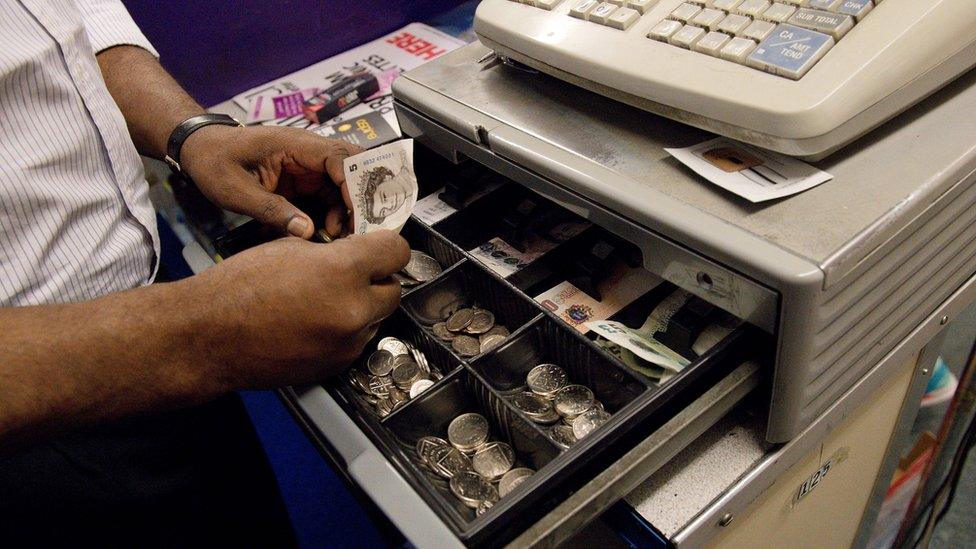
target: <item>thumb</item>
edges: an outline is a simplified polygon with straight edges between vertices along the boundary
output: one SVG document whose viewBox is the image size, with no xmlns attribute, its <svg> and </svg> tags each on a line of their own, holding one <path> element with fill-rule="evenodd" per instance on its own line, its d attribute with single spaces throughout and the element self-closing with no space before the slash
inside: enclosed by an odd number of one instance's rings
<svg viewBox="0 0 976 549">
<path fill-rule="evenodd" d="M 277 228 L 286 234 L 308 240 L 314 232 L 314 223 L 306 214 L 282 196 L 256 186 L 248 185 L 235 201 L 235 211 L 251 216 L 263 224 Z"/>
</svg>

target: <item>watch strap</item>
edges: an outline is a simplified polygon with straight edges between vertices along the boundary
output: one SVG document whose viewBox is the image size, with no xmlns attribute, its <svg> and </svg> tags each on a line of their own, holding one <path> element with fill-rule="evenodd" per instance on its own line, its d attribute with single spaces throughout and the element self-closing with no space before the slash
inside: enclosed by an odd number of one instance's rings
<svg viewBox="0 0 976 549">
<path fill-rule="evenodd" d="M 212 114 L 208 113 L 191 117 L 180 123 L 171 133 L 167 145 L 167 153 L 164 159 L 175 172 L 182 173 L 182 168 L 180 162 L 180 153 L 185 140 L 196 131 L 209 125 L 244 126 L 240 121 L 226 114 Z"/>
</svg>

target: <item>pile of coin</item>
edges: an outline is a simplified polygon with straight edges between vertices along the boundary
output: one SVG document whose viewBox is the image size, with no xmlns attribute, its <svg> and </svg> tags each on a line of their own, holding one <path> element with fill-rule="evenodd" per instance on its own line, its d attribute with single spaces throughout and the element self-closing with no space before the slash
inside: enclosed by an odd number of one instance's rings
<svg viewBox="0 0 976 549">
<path fill-rule="evenodd" d="M 353 367 L 347 370 L 346 377 L 348 383 L 359 392 L 362 399 L 372 406 L 378 416 L 385 417 L 432 386 L 435 382 L 443 377 L 443 373 L 430 365 L 424 354 L 411 344 L 393 337 L 385 337 L 378 342 L 377 349 L 366 360 L 366 371 Z"/>
<path fill-rule="evenodd" d="M 462 308 L 451 314 L 445 321 L 436 323 L 431 328 L 435 336 L 445 342 L 449 342 L 452 348 L 462 357 L 472 357 L 492 349 L 501 344 L 510 333 L 506 326 L 495 324 L 495 316 L 491 311 L 475 306 L 470 308 Z"/>
<path fill-rule="evenodd" d="M 510 402 L 530 419 L 540 425 L 551 425 L 548 435 L 561 448 L 566 449 L 609 420 L 611 416 L 589 388 L 583 385 L 571 384 L 565 371 L 555 364 L 546 363 L 538 365 L 529 371 L 526 379 L 528 391 L 518 392 L 509 397 Z"/>
<path fill-rule="evenodd" d="M 477 514 L 481 515 L 532 475 L 534 470 L 524 467 L 513 468 L 516 462 L 515 453 L 508 444 L 489 440 L 489 423 L 484 417 L 476 413 L 465 413 L 452 420 L 447 429 L 447 440 L 434 436 L 425 436 L 418 440 L 416 450 L 421 462 L 436 474 L 448 480 L 451 493 L 467 506 L 476 510 Z"/>
<path fill-rule="evenodd" d="M 406 293 L 410 288 L 431 280 L 435 278 L 442 273 L 442 267 L 436 259 L 420 251 L 411 250 L 409 261 L 402 271 L 393 275 L 396 280 L 401 284 L 401 293 Z"/>
</svg>

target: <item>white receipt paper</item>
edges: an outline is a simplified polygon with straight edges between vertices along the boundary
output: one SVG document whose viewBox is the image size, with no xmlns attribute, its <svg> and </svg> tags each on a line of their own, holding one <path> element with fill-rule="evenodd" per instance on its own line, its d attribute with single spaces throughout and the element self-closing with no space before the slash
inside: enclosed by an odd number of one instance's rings
<svg viewBox="0 0 976 549">
<path fill-rule="evenodd" d="M 756 203 L 786 197 L 809 189 L 830 180 L 833 176 L 800 160 L 747 145 L 724 137 L 720 137 L 691 147 L 664 149 L 671 155 L 697 173 L 716 185 Z"/>
</svg>

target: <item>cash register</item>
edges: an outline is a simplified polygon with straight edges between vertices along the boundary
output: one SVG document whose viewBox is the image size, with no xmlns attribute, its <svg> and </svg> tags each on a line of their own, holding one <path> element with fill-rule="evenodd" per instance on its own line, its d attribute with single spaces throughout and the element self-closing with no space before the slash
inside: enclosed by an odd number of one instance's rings
<svg viewBox="0 0 976 549">
<path fill-rule="evenodd" d="M 370 357 L 390 349 L 432 374 L 423 392 L 390 407 L 370 395 L 368 376 L 347 376 L 322 386 L 290 388 L 283 395 L 299 422 L 357 490 L 416 547 L 557 544 L 601 514 L 742 401 L 751 398 L 764 413 L 760 438 L 780 449 L 834 427 L 884 382 L 973 296 L 976 261 L 976 73 L 963 74 L 974 61 L 976 11 L 964 0 L 909 1 L 623 0 L 484 0 L 474 21 L 482 43 L 469 44 L 402 75 L 393 84 L 396 114 L 403 134 L 417 140 L 421 200 L 440 192 L 447 217 L 411 219 L 402 232 L 413 248 L 439 263 L 444 272 L 405 282 L 402 304 L 353 367 L 370 371 Z M 635 371 L 532 298 L 541 279 L 574 272 L 590 282 L 613 253 L 663 280 L 663 295 L 686 291 L 703 315 L 720 312 L 740 320 L 712 349 L 693 354 L 686 368 L 666 382 Z M 711 131 L 801 157 L 832 155 L 816 164 L 834 179 L 801 195 L 761 205 L 746 203 L 701 179 L 663 150 L 696 144 L 714 137 Z M 481 438 L 509 445 L 507 460 L 531 472 L 503 498 L 470 505 L 429 461 L 437 451 L 462 459 L 440 439 L 450 438 L 452 418 L 477 421 Z M 568 448 L 553 442 L 551 428 L 517 405 L 526 371 L 555 365 L 599 400 L 603 424 Z M 514 276 L 501 275 L 484 261 L 477 246 L 499 235 L 515 243 L 530 225 L 555 213 L 591 224 Z M 436 327 L 450 313 L 473 308 L 505 330 L 490 347 L 467 349 L 449 342 L 464 331 L 463 322 Z M 702 531 L 719 527 L 711 509 L 701 513 Z M 727 497 L 741 507 L 750 503 L 748 490 Z M 677 544 L 679 539 L 655 530 L 661 544 Z"/>
</svg>

